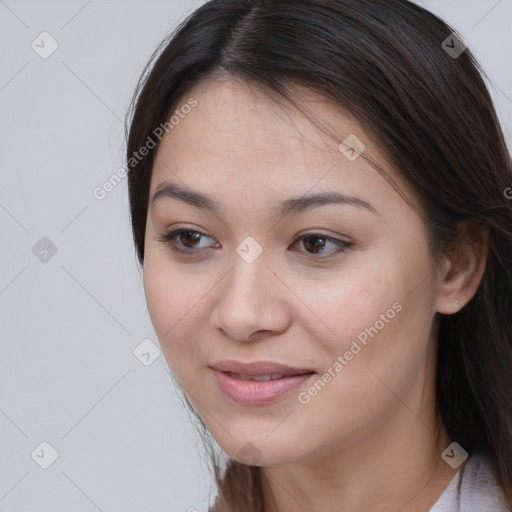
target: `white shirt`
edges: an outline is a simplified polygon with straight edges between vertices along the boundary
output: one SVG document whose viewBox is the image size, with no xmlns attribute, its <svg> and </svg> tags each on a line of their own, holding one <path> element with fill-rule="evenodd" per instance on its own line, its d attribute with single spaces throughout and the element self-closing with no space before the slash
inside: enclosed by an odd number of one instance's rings
<svg viewBox="0 0 512 512">
<path fill-rule="evenodd" d="M 512 512 L 512 503 L 506 503 L 501 489 L 496 482 L 489 459 L 481 454 L 475 453 L 468 461 L 452 478 L 450 482 L 429 512 Z"/>
</svg>

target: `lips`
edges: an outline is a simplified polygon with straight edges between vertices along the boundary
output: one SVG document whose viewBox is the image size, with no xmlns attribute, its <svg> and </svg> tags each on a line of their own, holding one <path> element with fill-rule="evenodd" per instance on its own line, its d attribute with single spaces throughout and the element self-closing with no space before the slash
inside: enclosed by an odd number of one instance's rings
<svg viewBox="0 0 512 512">
<path fill-rule="evenodd" d="M 275 380 L 279 378 L 314 373 L 313 369 L 303 368 L 296 368 L 281 364 L 269 361 L 260 361 L 247 363 L 231 360 L 224 360 L 211 366 L 216 370 L 230 374 L 234 377 L 239 375 L 242 380 Z M 267 376 L 270 378 L 258 378 Z"/>
<path fill-rule="evenodd" d="M 240 404 L 251 405 L 270 403 L 283 396 L 305 383 L 315 372 L 306 368 L 295 368 L 277 363 L 267 361 L 248 363 L 233 361 L 222 361 L 212 366 L 216 381 L 221 391 L 230 399 Z"/>
</svg>

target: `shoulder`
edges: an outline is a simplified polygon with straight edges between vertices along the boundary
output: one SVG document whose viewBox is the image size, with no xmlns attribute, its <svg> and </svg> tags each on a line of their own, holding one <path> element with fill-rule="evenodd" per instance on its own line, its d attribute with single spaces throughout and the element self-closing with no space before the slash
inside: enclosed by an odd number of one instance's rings
<svg viewBox="0 0 512 512">
<path fill-rule="evenodd" d="M 438 500 L 430 510 L 432 512 L 512 512 L 512 503 L 506 503 L 503 493 L 496 480 L 490 460 L 487 456 L 481 453 L 474 453 L 468 461 L 454 476 L 447 487 Z"/>
</svg>

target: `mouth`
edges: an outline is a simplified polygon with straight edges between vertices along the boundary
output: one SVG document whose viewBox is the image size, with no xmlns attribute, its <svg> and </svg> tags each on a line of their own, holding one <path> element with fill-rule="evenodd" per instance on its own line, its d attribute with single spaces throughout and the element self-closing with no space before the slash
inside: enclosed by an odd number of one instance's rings
<svg viewBox="0 0 512 512">
<path fill-rule="evenodd" d="M 218 387 L 228 398 L 240 404 L 253 405 L 272 402 L 284 396 L 301 385 L 315 375 L 314 370 L 302 368 L 294 368 L 283 364 L 266 361 L 261 362 L 245 363 L 234 361 L 223 361 L 211 367 L 215 376 Z"/>
<path fill-rule="evenodd" d="M 300 375 L 306 375 L 306 373 L 302 374 L 303 373 L 295 374 L 273 373 L 258 375 L 246 375 L 237 373 L 229 372 L 224 372 L 228 375 L 233 378 L 238 380 L 249 381 L 258 381 L 256 382 L 275 380 L 280 380 L 280 379 L 292 377 Z"/>
<path fill-rule="evenodd" d="M 244 362 L 233 360 L 223 360 L 212 365 L 212 368 L 219 371 L 250 378 L 257 377 L 263 377 L 270 376 L 270 379 L 260 379 L 263 380 L 269 380 L 274 377 L 277 379 L 283 376 L 288 376 L 303 375 L 307 373 L 314 373 L 313 369 L 300 366 L 294 367 L 271 361 L 264 361 Z"/>
</svg>

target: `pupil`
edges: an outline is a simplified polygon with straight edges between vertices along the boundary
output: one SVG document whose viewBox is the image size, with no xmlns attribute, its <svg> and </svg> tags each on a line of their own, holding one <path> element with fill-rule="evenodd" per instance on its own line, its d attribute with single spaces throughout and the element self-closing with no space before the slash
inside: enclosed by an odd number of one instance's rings
<svg viewBox="0 0 512 512">
<path fill-rule="evenodd" d="M 194 246 L 193 242 L 192 244 L 188 244 L 191 240 L 194 241 L 194 238 L 197 242 L 201 235 L 199 233 L 195 233 L 191 231 L 186 231 L 181 233 L 182 239 L 182 244 L 183 242 L 183 238 L 185 238 L 185 242 L 184 245 L 193 247 Z"/>
<path fill-rule="evenodd" d="M 311 245 L 316 246 L 319 250 L 323 249 L 325 244 L 320 241 L 324 239 L 323 238 L 316 236 L 310 236 L 305 239 L 306 245 Z M 313 244 L 311 244 L 307 243 L 308 239 L 309 241 L 313 240 L 314 241 Z M 312 250 L 314 251 L 312 252 L 320 252 L 318 251 Z M 307 247 L 305 248 L 309 250 L 309 248 Z"/>
</svg>

